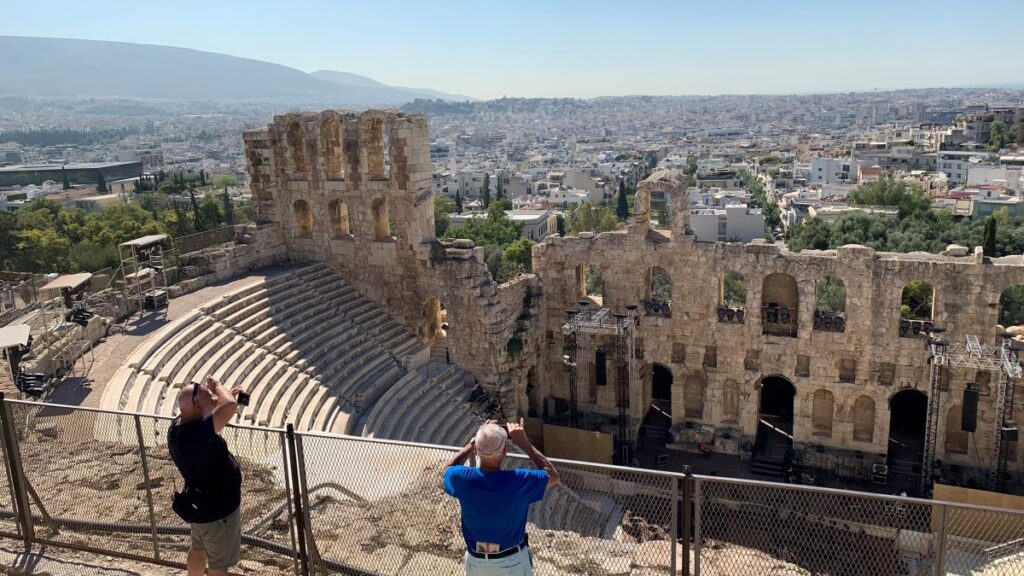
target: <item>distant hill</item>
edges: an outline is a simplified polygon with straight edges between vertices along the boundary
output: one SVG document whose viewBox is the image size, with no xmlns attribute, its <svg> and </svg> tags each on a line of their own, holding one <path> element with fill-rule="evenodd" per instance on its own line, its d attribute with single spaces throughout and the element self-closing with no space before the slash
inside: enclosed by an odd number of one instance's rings
<svg viewBox="0 0 1024 576">
<path fill-rule="evenodd" d="M 400 86 L 389 86 L 368 77 L 351 73 L 328 70 L 319 70 L 310 73 L 312 76 L 342 85 L 370 88 L 382 88 L 400 91 L 404 93 L 413 93 L 415 97 L 437 99 L 462 102 L 469 101 L 476 101 L 477 99 L 464 95 L 450 94 L 430 89 L 416 88 Z"/>
<path fill-rule="evenodd" d="M 257 60 L 175 47 L 88 40 L 0 36 L 0 95 L 39 97 L 103 97 L 184 100 L 265 100 L 289 102 L 320 102 L 338 105 L 359 106 L 400 105 L 430 93 L 432 98 L 466 99 L 423 89 L 410 89 L 388 86 L 366 77 L 343 72 L 321 71 L 313 75 L 294 68 Z"/>
</svg>

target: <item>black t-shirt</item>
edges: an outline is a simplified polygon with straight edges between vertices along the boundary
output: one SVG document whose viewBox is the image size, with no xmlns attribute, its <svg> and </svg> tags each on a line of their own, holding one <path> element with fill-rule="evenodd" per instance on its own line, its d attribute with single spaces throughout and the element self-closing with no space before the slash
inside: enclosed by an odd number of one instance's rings
<svg viewBox="0 0 1024 576">
<path fill-rule="evenodd" d="M 177 418 L 168 430 L 168 444 L 170 456 L 185 480 L 186 485 L 198 499 L 204 515 L 198 522 L 211 522 L 227 517 L 240 506 L 242 477 L 238 463 L 230 452 L 224 439 L 215 432 L 212 414 L 201 419 L 183 423 Z"/>
</svg>

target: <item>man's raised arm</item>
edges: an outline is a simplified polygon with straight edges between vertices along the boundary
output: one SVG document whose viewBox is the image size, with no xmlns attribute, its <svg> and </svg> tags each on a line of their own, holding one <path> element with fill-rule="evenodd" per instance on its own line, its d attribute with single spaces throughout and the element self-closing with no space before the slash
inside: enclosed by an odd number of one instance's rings
<svg viewBox="0 0 1024 576">
<path fill-rule="evenodd" d="M 507 424 L 510 441 L 527 455 L 537 468 L 545 470 L 548 474 L 547 488 L 551 488 L 560 482 L 559 475 L 548 459 L 538 450 L 531 443 L 523 428 L 523 419 L 521 418 L 518 424 L 513 422 Z"/>
</svg>

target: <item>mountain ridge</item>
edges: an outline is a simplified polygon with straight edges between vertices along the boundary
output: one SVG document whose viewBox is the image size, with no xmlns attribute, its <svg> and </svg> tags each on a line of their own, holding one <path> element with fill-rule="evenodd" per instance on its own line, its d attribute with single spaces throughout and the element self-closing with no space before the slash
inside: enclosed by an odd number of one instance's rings
<svg viewBox="0 0 1024 576">
<path fill-rule="evenodd" d="M 443 94 L 442 99 L 464 99 L 427 89 L 412 89 L 390 86 L 364 76 L 341 72 L 334 74 L 355 79 L 356 85 L 325 79 L 288 66 L 247 58 L 186 48 L 123 42 L 0 35 L 0 95 L 39 97 L 92 97 L 147 98 L 171 100 L 213 100 L 315 102 L 354 106 L 400 105 L 429 94 Z"/>
</svg>

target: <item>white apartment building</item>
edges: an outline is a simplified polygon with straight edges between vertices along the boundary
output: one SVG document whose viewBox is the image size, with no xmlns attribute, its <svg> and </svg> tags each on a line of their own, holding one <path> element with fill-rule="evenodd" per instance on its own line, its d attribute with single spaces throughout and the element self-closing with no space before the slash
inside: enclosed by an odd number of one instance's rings
<svg viewBox="0 0 1024 576">
<path fill-rule="evenodd" d="M 958 186 L 966 182 L 968 178 L 969 167 L 973 164 L 977 164 L 990 159 L 992 155 L 986 152 L 968 151 L 943 151 L 941 150 L 936 153 L 936 171 L 946 174 L 949 186 L 952 187 Z"/>
<path fill-rule="evenodd" d="M 856 179 L 860 164 L 857 160 L 845 159 L 839 159 L 823 157 L 814 157 L 811 163 L 808 184 L 829 184 L 852 181 Z"/>
<path fill-rule="evenodd" d="M 989 184 L 999 184 L 1018 193 L 1024 190 L 1024 175 L 1022 166 L 992 165 L 973 164 L 968 166 L 966 186 L 979 186 Z"/>
<path fill-rule="evenodd" d="M 690 225 L 699 242 L 719 242 L 737 240 L 746 243 L 765 236 L 765 221 L 760 209 L 749 208 L 744 205 L 733 205 L 722 208 L 704 208 L 691 210 Z"/>
</svg>

